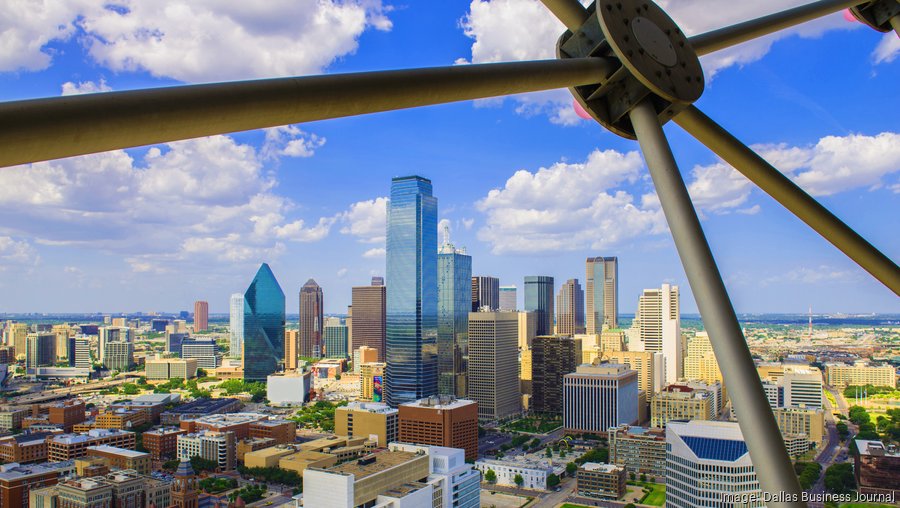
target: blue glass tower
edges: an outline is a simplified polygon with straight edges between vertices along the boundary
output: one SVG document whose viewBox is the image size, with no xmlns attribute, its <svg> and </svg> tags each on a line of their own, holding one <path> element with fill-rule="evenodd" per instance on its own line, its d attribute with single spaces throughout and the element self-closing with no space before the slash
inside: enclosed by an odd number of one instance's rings
<svg viewBox="0 0 900 508">
<path fill-rule="evenodd" d="M 284 358 L 285 316 L 285 296 L 268 264 L 263 262 L 244 296 L 244 336 L 243 347 L 244 379 L 248 381 L 257 381 L 266 382 L 267 376 L 275 372 Z"/>
<path fill-rule="evenodd" d="M 455 248 L 446 238 L 438 254 L 438 367 L 439 371 L 438 390 L 441 395 L 452 395 L 465 398 L 467 390 L 468 348 L 468 314 L 471 309 L 472 275 L 472 258 L 463 251 Z"/>
<path fill-rule="evenodd" d="M 554 309 L 554 278 L 547 276 L 526 276 L 524 280 L 524 289 L 525 293 L 524 306 L 526 311 L 533 311 L 536 315 L 536 335 L 551 335 L 554 331 L 553 323 Z"/>
<path fill-rule="evenodd" d="M 437 384 L 437 200 L 432 194 L 432 184 L 430 180 L 417 176 L 392 178 L 390 204 L 388 208 L 386 254 L 387 301 L 386 308 L 386 366 L 385 379 L 386 403 L 394 406 L 437 394 Z"/>
</svg>

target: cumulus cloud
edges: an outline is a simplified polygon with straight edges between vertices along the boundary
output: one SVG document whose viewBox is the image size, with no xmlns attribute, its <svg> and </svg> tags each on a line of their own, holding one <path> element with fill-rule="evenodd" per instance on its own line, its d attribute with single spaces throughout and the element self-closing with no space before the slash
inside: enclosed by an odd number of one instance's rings
<svg viewBox="0 0 900 508">
<path fill-rule="evenodd" d="M 747 201 L 753 188 L 752 183 L 726 163 L 720 162 L 705 166 L 695 166 L 692 171 L 693 181 L 687 186 L 693 203 L 703 210 L 715 213 L 723 213 L 742 205 Z"/>
<path fill-rule="evenodd" d="M 166 271 L 172 264 L 195 262 L 246 262 L 275 257 L 285 250 L 284 242 L 314 242 L 326 237 L 337 217 L 321 217 L 308 226 L 303 219 L 288 217 L 295 205 L 289 200 L 272 192 L 275 182 L 264 170 L 262 156 L 252 146 L 240 144 L 228 136 L 214 136 L 153 147 L 138 162 L 121 150 L 3 169 L 0 176 L 0 233 L 26 235 L 44 245 L 77 245 L 122 254 L 135 271 L 150 272 Z"/>
<path fill-rule="evenodd" d="M 481 63 L 555 58 L 555 44 L 565 28 L 538 0 L 472 0 L 468 12 L 459 23 L 465 34 L 472 39 L 470 58 L 457 60 L 460 63 Z M 753 2 L 732 2 L 725 8 L 711 8 L 710 2 L 702 0 L 659 1 L 659 3 L 688 34 L 696 34 L 807 3 L 809 0 L 761 0 Z M 730 66 L 746 64 L 760 59 L 767 53 L 774 41 L 792 35 L 814 38 L 831 29 L 849 29 L 859 25 L 845 22 L 839 14 L 830 16 L 705 56 L 701 59 L 707 77 L 711 78 L 715 73 Z M 527 115 L 542 113 L 547 115 L 554 124 L 571 125 L 581 122 L 573 109 L 571 96 L 565 89 L 534 94 L 525 94 L 515 97 L 518 112 Z"/>
<path fill-rule="evenodd" d="M 39 258 L 34 249 L 26 240 L 17 240 L 9 236 L 0 236 L 0 271 L 5 271 L 14 267 L 18 267 L 33 266 L 37 264 Z"/>
<path fill-rule="evenodd" d="M 897 37 L 896 32 L 890 32 L 883 35 L 881 40 L 875 49 L 872 54 L 872 59 L 875 64 L 889 63 L 894 61 L 900 52 L 900 37 Z"/>
<path fill-rule="evenodd" d="M 62 85 L 62 96 L 85 94 L 111 91 L 113 89 L 107 85 L 105 79 L 100 79 L 100 81 L 96 83 L 92 81 L 78 82 L 67 82 Z"/>
<path fill-rule="evenodd" d="M 386 248 L 381 247 L 379 248 L 373 248 L 368 250 L 364 252 L 363 257 L 368 258 L 384 258 L 386 255 Z"/>
<path fill-rule="evenodd" d="M 147 71 L 154 75 L 189 82 L 242 79 L 318 73 L 337 58 L 353 53 L 357 49 L 359 36 L 369 28 L 388 32 L 393 26 L 387 15 L 390 10 L 379 0 L 276 0 L 265 2 L 164 0 L 149 2 L 122 0 L 112 3 L 96 0 L 74 0 L 63 2 L 14 1 L 4 6 L 4 16 L 0 16 L 0 71 L 40 70 L 50 66 L 53 54 L 48 43 L 67 40 L 77 34 L 93 60 L 115 71 Z"/>
<path fill-rule="evenodd" d="M 265 140 L 262 151 L 265 158 L 277 158 L 281 156 L 307 158 L 315 155 L 315 150 L 323 146 L 326 142 L 326 138 L 310 133 L 305 132 L 295 125 L 288 125 L 265 129 Z"/>
<path fill-rule="evenodd" d="M 387 207 L 390 199 L 386 197 L 379 197 L 371 200 L 362 201 L 352 204 L 349 209 L 341 215 L 341 220 L 345 225 L 340 229 L 341 233 L 354 236 L 359 241 L 365 243 L 385 243 Z"/>
<path fill-rule="evenodd" d="M 494 254 L 548 252 L 567 250 L 604 248 L 642 235 L 663 233 L 666 229 L 662 212 L 652 199 L 644 198 L 637 204 L 634 196 L 617 187 L 627 182 L 635 182 L 643 165 L 637 152 L 620 153 L 613 150 L 594 150 L 583 163 L 559 162 L 548 168 L 541 168 L 534 172 L 520 170 L 510 177 L 502 188 L 491 190 L 488 195 L 476 203 L 476 207 L 486 215 L 485 226 L 478 231 L 478 239 L 490 243 Z"/>
</svg>

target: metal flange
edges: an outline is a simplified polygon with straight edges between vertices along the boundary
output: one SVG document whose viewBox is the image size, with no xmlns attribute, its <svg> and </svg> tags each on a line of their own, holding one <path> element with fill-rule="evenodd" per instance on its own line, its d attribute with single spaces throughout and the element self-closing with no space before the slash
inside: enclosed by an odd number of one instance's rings
<svg viewBox="0 0 900 508">
<path fill-rule="evenodd" d="M 696 54 L 682 31 L 662 9 L 649 0 L 597 0 L 588 7 L 589 17 L 576 32 L 566 31 L 557 42 L 557 54 L 558 58 L 599 57 L 615 58 L 620 64 L 620 68 L 601 84 L 569 88 L 574 97 L 593 118 L 610 130 L 626 138 L 636 139 L 628 113 L 636 104 L 649 97 L 662 123 L 698 99 L 704 90 L 703 72 Z"/>
<path fill-rule="evenodd" d="M 861 22 L 878 31 L 886 33 L 893 30 L 890 20 L 896 16 L 900 16 L 900 1 L 896 0 L 876 0 L 853 7 L 850 10 L 854 17 Z"/>
</svg>

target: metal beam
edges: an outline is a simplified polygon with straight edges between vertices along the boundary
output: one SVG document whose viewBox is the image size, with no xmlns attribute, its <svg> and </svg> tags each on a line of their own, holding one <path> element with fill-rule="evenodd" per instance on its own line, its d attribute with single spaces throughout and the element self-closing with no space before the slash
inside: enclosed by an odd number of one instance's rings
<svg viewBox="0 0 900 508">
<path fill-rule="evenodd" d="M 738 417 L 739 424 L 750 454 L 762 491 L 787 498 L 796 495 L 798 500 L 801 492 L 799 484 L 780 432 L 763 389 L 751 355 L 687 190 L 652 104 L 645 100 L 632 109 L 630 116 L 642 151 L 691 288 Z M 769 507 L 805 507 L 806 503 L 798 502 L 768 502 Z"/>
<path fill-rule="evenodd" d="M 711 31 L 691 37 L 689 41 L 699 56 L 723 49 L 799 24 L 857 5 L 862 0 L 821 0 L 816 2 Z"/>
<path fill-rule="evenodd" d="M 268 127 L 422 106 L 605 82 L 616 66 L 606 58 L 575 59 L 451 66 L 420 69 L 299 77 L 171 87 L 0 103 L 0 167 L 111 150 Z"/>
<path fill-rule="evenodd" d="M 899 37 L 900 37 L 900 15 L 899 15 L 892 17 L 889 21 L 889 22 L 891 26 Z"/>
<path fill-rule="evenodd" d="M 573 33 L 579 29 L 587 19 L 589 14 L 585 7 L 577 0 L 541 0 L 544 5 Z"/>
<path fill-rule="evenodd" d="M 783 174 L 694 106 L 690 106 L 674 118 L 675 122 L 692 135 L 820 234 L 895 293 L 900 295 L 900 268 L 889 258 L 873 246 Z"/>
</svg>

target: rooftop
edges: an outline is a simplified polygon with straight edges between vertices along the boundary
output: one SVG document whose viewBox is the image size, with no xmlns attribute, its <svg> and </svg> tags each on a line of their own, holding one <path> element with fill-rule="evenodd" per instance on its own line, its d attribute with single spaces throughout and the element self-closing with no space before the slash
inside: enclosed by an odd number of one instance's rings
<svg viewBox="0 0 900 508">
<path fill-rule="evenodd" d="M 160 435 L 160 436 L 172 434 L 181 434 L 186 432 L 185 430 L 175 427 L 165 427 L 161 428 L 153 429 L 144 432 L 145 436 L 147 434 Z"/>
<path fill-rule="evenodd" d="M 599 463 L 587 462 L 582 465 L 582 469 L 588 471 L 594 471 L 606 473 L 616 472 L 620 471 L 624 468 L 618 465 Z"/>
<path fill-rule="evenodd" d="M 895 457 L 900 458 L 900 449 L 895 445 L 890 445 L 886 447 L 883 442 L 879 441 L 855 439 L 860 455 Z"/>
<path fill-rule="evenodd" d="M 451 409 L 455 409 L 477 403 L 475 401 L 463 399 L 457 399 L 451 396 L 432 396 L 412 402 L 401 404 L 400 407 L 410 407 L 429 408 L 446 410 Z"/>
<path fill-rule="evenodd" d="M 399 412 L 396 408 L 392 408 L 385 403 L 373 402 L 351 402 L 346 406 L 339 407 L 335 410 L 342 411 L 362 411 L 374 413 L 395 413 Z"/>
<path fill-rule="evenodd" d="M 53 436 L 49 439 L 53 442 L 63 444 L 73 444 L 86 442 L 101 438 L 119 435 L 134 434 L 131 432 L 115 429 L 92 429 L 86 433 L 78 434 L 61 434 Z"/>
<path fill-rule="evenodd" d="M 66 461 L 27 465 L 21 465 L 17 463 L 12 463 L 0 465 L 0 480 L 11 481 L 34 475 L 38 475 L 50 473 L 60 473 L 69 470 L 74 470 L 75 465 L 73 460 Z"/>
<path fill-rule="evenodd" d="M 233 404 L 239 403 L 238 399 L 232 398 L 219 398 L 215 399 L 209 398 L 201 398 L 174 408 L 166 412 L 180 414 L 195 413 L 202 414 L 206 413 L 211 414 L 222 410 Z"/>
<path fill-rule="evenodd" d="M 119 455 L 131 458 L 146 457 L 150 455 L 147 453 L 106 445 L 99 445 L 97 446 L 93 446 L 86 448 L 89 450 L 95 450 L 101 452 Z"/>
<path fill-rule="evenodd" d="M 386 450 L 368 455 L 359 459 L 340 464 L 327 469 L 330 473 L 354 475 L 356 481 L 399 465 L 410 461 L 418 457 L 427 457 L 427 456 L 409 452 L 397 451 L 386 451 Z"/>
</svg>

